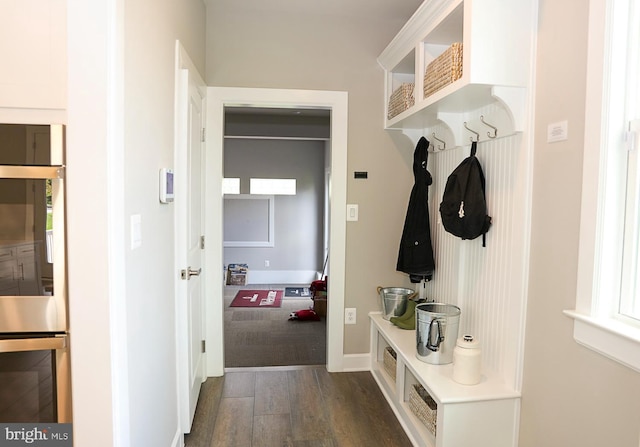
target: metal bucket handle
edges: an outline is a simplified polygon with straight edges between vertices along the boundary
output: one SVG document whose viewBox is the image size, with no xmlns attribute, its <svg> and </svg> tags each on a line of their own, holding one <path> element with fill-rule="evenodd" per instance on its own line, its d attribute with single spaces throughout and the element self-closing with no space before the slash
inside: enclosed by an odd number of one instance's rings
<svg viewBox="0 0 640 447">
<path fill-rule="evenodd" d="M 409 295 L 408 295 L 407 299 L 410 300 L 411 300 L 417 296 L 418 294 L 418 292 L 416 291 Z M 377 293 L 380 294 L 380 292 L 385 288 L 381 286 L 377 286 Z"/>
<path fill-rule="evenodd" d="M 435 352 L 439 351 L 440 343 L 444 342 L 445 338 L 442 332 L 441 322 L 440 319 L 435 318 L 430 321 L 429 325 L 428 336 L 426 346 L 428 350 Z M 436 327 L 435 338 L 434 334 L 433 325 L 435 321 Z M 431 340 L 435 339 L 435 342 Z"/>
</svg>

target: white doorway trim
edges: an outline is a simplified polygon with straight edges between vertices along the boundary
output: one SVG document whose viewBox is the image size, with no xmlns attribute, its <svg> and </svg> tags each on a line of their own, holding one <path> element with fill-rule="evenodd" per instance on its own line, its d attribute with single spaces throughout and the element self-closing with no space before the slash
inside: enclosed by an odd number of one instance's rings
<svg viewBox="0 0 640 447">
<path fill-rule="evenodd" d="M 207 241 L 205 248 L 206 266 L 205 287 L 208 292 L 206 299 L 207 376 L 222 376 L 224 372 L 224 354 L 223 245 L 223 197 L 222 192 L 224 136 L 224 106 L 247 106 L 254 107 L 331 109 L 331 139 L 330 143 L 331 173 L 329 216 L 329 253 L 327 327 L 327 369 L 331 372 L 344 371 L 344 327 L 343 323 L 345 279 L 346 235 L 347 134 L 348 124 L 348 92 L 304 90 L 268 89 L 223 87 L 208 87 L 207 111 L 206 184 L 205 234 Z"/>
</svg>

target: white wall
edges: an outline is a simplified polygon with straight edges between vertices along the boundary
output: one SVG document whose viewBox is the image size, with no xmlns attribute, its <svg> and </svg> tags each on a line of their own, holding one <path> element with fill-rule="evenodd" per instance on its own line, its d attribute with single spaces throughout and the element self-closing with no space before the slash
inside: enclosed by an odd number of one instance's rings
<svg viewBox="0 0 640 447">
<path fill-rule="evenodd" d="M 69 78 L 67 171 L 68 176 L 69 270 L 74 421 L 74 443 L 79 446 L 146 445 L 181 445 L 177 407 L 174 284 L 178 274 L 173 269 L 173 206 L 158 203 L 158 168 L 173 166 L 174 92 L 175 40 L 180 39 L 199 69 L 204 71 L 204 5 L 200 0 L 182 1 L 171 0 L 128 2 L 114 0 L 100 3 L 68 0 Z M 131 215 L 141 215 L 142 246 L 131 249 L 129 228 Z"/>
<path fill-rule="evenodd" d="M 577 344 L 572 338 L 573 321 L 562 314 L 562 310 L 575 308 L 583 152 L 589 150 L 591 142 L 584 140 L 584 112 L 586 83 L 587 3 L 582 0 L 555 2 L 542 0 L 540 4 L 537 68 L 534 185 L 530 280 L 520 438 L 520 447 L 563 447 L 568 446 L 597 447 L 601 446 L 638 447 L 640 432 L 640 374 L 618 364 Z M 550 144 L 546 143 L 547 124 L 568 119 L 569 140 Z"/>
</svg>

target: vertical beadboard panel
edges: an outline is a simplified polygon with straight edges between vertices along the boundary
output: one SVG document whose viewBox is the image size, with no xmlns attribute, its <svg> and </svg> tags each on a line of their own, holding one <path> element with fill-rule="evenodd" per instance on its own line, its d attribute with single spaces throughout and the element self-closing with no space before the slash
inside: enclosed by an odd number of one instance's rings
<svg viewBox="0 0 640 447">
<path fill-rule="evenodd" d="M 469 155 L 470 145 L 430 154 L 429 169 L 434 179 L 430 192 L 430 206 L 436 270 L 433 281 L 427 284 L 427 297 L 437 301 L 459 305 L 461 309 L 460 334 L 472 334 L 482 342 L 484 371 L 501 376 L 506 384 L 516 389 L 520 388 L 521 355 L 524 319 L 523 314 L 526 302 L 526 257 L 528 252 L 526 232 L 529 200 L 524 198 L 526 183 L 521 177 L 527 175 L 522 133 L 490 140 L 486 136 L 487 128 L 476 125 L 482 136 L 478 145 L 477 156 L 485 172 L 488 212 L 492 217 L 492 226 L 486 237 L 486 247 L 482 247 L 482 237 L 469 241 L 463 241 L 445 231 L 440 221 L 439 206 L 448 176 L 463 159 Z M 492 111 L 489 107 L 471 114 L 477 119 L 482 112 L 488 117 Z M 429 136 L 434 130 L 429 128 L 425 135 Z"/>
<path fill-rule="evenodd" d="M 448 175 L 465 156 L 465 148 L 456 148 L 433 154 L 434 163 L 430 170 L 433 177 L 433 185 L 430 199 L 432 222 L 432 230 L 436 268 L 433 281 L 429 284 L 428 296 L 436 301 L 453 304 L 458 304 L 460 290 L 459 285 L 461 274 L 461 264 L 460 241 L 444 231 L 439 214 L 439 204 L 441 200 Z"/>
</svg>

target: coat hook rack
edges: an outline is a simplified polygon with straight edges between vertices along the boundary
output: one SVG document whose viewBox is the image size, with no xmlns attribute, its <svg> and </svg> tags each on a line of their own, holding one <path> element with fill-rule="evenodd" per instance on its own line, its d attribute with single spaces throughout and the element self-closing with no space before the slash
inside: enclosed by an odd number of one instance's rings
<svg viewBox="0 0 640 447">
<path fill-rule="evenodd" d="M 470 132 L 476 135 L 476 137 L 475 141 L 478 142 L 479 138 L 479 133 L 471 129 L 467 126 L 467 122 L 463 122 L 464 127 Z M 470 141 L 474 141 L 473 137 L 470 137 Z"/>
<path fill-rule="evenodd" d="M 443 146 L 438 146 L 438 150 L 443 151 L 441 150 L 445 150 L 446 146 L 446 142 L 445 141 L 438 138 L 437 139 L 436 135 L 434 131 L 432 134 L 433 139 L 443 144 L 441 145 Z"/>
<path fill-rule="evenodd" d="M 490 124 L 485 121 L 483 115 L 481 115 L 480 118 L 481 122 L 485 125 L 493 129 L 493 136 L 490 131 L 486 132 L 488 137 L 493 139 L 497 137 L 498 130 L 497 127 L 494 126 Z"/>
</svg>

